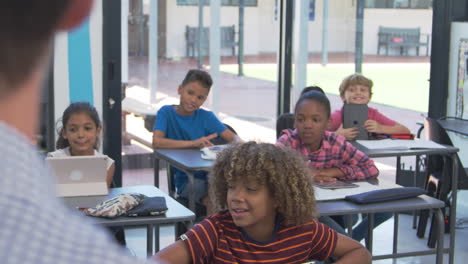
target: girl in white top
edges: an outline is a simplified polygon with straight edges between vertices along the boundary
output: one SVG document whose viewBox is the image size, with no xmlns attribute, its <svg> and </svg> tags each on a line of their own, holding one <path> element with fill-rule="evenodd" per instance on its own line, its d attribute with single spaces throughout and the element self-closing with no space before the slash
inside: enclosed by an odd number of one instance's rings
<svg viewBox="0 0 468 264">
<path fill-rule="evenodd" d="M 75 156 L 84 156 L 88 155 L 103 156 L 107 158 L 107 172 L 106 181 L 109 188 L 111 185 L 115 169 L 114 161 L 106 155 L 99 153 L 97 150 L 99 143 L 99 138 L 102 128 L 98 113 L 94 107 L 87 102 L 76 102 L 69 105 L 65 110 L 62 117 L 62 126 L 59 130 L 59 137 L 56 143 L 56 151 L 47 154 L 50 156 L 54 157 Z"/>
</svg>

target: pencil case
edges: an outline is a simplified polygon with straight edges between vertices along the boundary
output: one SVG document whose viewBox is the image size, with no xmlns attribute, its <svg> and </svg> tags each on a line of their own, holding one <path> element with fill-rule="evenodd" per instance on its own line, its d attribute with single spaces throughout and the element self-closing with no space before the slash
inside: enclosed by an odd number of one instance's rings
<svg viewBox="0 0 468 264">
<path fill-rule="evenodd" d="M 83 211 L 86 215 L 98 217 L 110 218 L 114 218 L 123 215 L 128 211 L 136 207 L 143 201 L 147 199 L 145 195 L 137 193 L 128 193 L 124 194 L 121 194 L 117 196 L 102 202 L 93 208 L 88 208 Z"/>
<path fill-rule="evenodd" d="M 345 200 L 360 204 L 364 204 L 382 202 L 397 200 L 402 199 L 410 198 L 418 196 L 422 194 L 426 194 L 426 190 L 418 187 L 398 187 L 400 188 L 395 188 L 376 190 L 348 196 L 345 197 Z"/>
</svg>

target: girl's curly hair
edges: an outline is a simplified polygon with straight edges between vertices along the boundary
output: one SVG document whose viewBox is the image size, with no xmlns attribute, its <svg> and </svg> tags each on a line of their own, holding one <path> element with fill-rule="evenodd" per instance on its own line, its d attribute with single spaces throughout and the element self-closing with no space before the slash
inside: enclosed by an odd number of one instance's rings
<svg viewBox="0 0 468 264">
<path fill-rule="evenodd" d="M 313 187 L 303 158 L 295 151 L 289 148 L 276 146 L 272 144 L 264 143 L 258 143 L 251 141 L 241 144 L 235 145 L 226 149 L 218 155 L 215 165 L 212 169 L 209 178 L 210 188 L 210 195 L 216 209 L 219 210 L 227 208 L 227 197 L 228 185 L 235 183 L 239 181 L 246 182 L 253 182 L 266 185 L 277 204 L 277 213 L 281 214 L 288 224 L 299 225 L 316 218 L 317 217 L 316 204 Z"/>
</svg>

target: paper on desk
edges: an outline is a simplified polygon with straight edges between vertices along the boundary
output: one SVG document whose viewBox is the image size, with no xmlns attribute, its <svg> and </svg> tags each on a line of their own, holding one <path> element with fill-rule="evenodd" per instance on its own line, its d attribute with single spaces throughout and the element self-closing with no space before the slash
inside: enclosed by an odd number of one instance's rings
<svg viewBox="0 0 468 264">
<path fill-rule="evenodd" d="M 432 141 L 417 139 L 412 140 L 392 139 L 382 139 L 380 140 L 357 140 L 357 144 L 358 143 L 370 150 L 381 150 L 385 149 L 392 150 L 398 150 L 419 149 L 428 149 L 441 148 L 445 148 L 445 147 Z"/>
<path fill-rule="evenodd" d="M 374 185 L 367 182 L 353 182 L 360 186 L 356 188 L 332 189 L 324 189 L 315 187 L 314 189 L 315 193 L 315 197 L 317 201 L 335 200 L 341 200 L 345 198 L 345 196 L 357 194 L 375 190 L 393 188 L 398 187 L 402 187 L 395 184 L 389 183 Z M 381 182 L 381 180 L 378 181 Z"/>
<path fill-rule="evenodd" d="M 216 155 L 227 147 L 228 147 L 227 143 L 226 145 L 216 145 L 208 147 L 205 147 L 200 149 L 202 153 L 201 154 L 202 159 L 211 160 L 216 160 Z"/>
</svg>

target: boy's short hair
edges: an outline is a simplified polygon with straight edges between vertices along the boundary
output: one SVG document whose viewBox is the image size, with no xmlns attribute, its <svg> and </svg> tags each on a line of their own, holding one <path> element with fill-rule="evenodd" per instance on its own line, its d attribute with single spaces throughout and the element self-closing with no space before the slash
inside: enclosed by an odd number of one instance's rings
<svg viewBox="0 0 468 264">
<path fill-rule="evenodd" d="M 187 73 L 185 77 L 182 82 L 182 86 L 184 86 L 189 83 L 194 81 L 198 82 L 204 87 L 208 89 L 210 89 L 212 85 L 213 82 L 211 77 L 209 73 L 205 71 L 197 69 L 192 69 L 187 72 Z"/>
<path fill-rule="evenodd" d="M 339 88 L 340 96 L 344 97 L 345 92 L 348 87 L 354 85 L 361 85 L 365 86 L 369 88 L 369 95 L 371 98 L 372 94 L 373 81 L 363 75 L 358 73 L 353 73 L 355 74 L 350 75 L 343 79 L 341 83 Z"/>
<path fill-rule="evenodd" d="M 226 149 L 217 156 L 216 162 L 210 174 L 209 179 L 210 186 L 209 191 L 215 207 L 218 210 L 227 208 L 227 194 L 229 185 L 238 182 L 251 182 L 266 185 L 277 204 L 277 212 L 282 215 L 288 224 L 299 225 L 311 220 L 317 217 L 315 196 L 308 170 L 305 165 L 305 161 L 301 155 L 296 151 L 290 148 L 277 146 L 267 143 L 258 143 L 251 141 L 241 144 L 235 145 Z"/>
<path fill-rule="evenodd" d="M 61 17 L 70 3 L 66 0 L 30 0 L 26 1 L 0 1 L 0 58 L 2 58 L 0 65 L 0 97 L 11 92 L 23 81 L 25 76 L 30 76 L 31 71 L 37 68 L 37 65 L 40 61 L 45 56 L 51 42 L 53 34 Z"/>
</svg>

